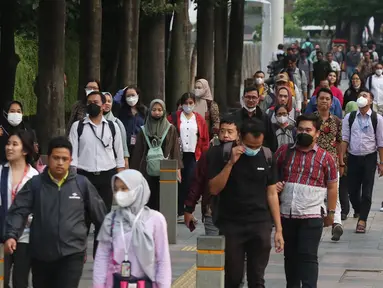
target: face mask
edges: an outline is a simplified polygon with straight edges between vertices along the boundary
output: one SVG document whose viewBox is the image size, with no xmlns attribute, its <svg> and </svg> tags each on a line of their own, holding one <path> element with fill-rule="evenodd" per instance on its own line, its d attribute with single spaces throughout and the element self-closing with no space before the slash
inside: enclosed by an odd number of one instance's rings
<svg viewBox="0 0 383 288">
<path fill-rule="evenodd" d="M 87 105 L 87 113 L 88 113 L 90 117 L 95 117 L 99 115 L 101 110 L 101 107 L 94 103 L 90 103 L 92 104 Z"/>
<path fill-rule="evenodd" d="M 355 89 L 359 89 L 361 85 L 360 84 L 358 85 L 353 85 Z"/>
<path fill-rule="evenodd" d="M 95 90 L 92 89 L 85 89 L 86 96 L 87 96 Z"/>
<path fill-rule="evenodd" d="M 306 147 L 310 146 L 313 142 L 313 136 L 309 135 L 311 134 L 303 133 L 299 133 L 296 138 L 297 138 L 297 145 L 301 146 L 302 147 Z"/>
<path fill-rule="evenodd" d="M 133 107 L 134 106 L 138 103 L 138 95 L 134 96 L 132 96 L 126 97 L 126 102 L 129 106 Z"/>
<path fill-rule="evenodd" d="M 278 123 L 283 124 L 287 123 L 288 121 L 288 116 L 277 116 L 276 119 Z"/>
<path fill-rule="evenodd" d="M 158 120 L 162 119 L 162 116 L 151 116 L 152 119 L 156 121 L 160 121 Z"/>
<path fill-rule="evenodd" d="M 199 88 L 196 88 L 194 91 L 195 96 L 197 97 L 201 97 L 204 93 L 203 89 Z"/>
<path fill-rule="evenodd" d="M 357 104 L 359 108 L 363 108 L 367 106 L 368 102 L 368 100 L 367 99 L 363 97 L 359 97 L 357 100 Z"/>
<path fill-rule="evenodd" d="M 252 108 L 250 108 L 244 105 L 243 108 L 247 110 L 249 112 L 254 112 L 256 110 L 256 106 Z"/>
<path fill-rule="evenodd" d="M 361 52 L 361 49 L 357 49 L 357 52 Z"/>
<path fill-rule="evenodd" d="M 125 192 L 121 191 L 117 191 L 114 197 L 115 197 L 116 202 L 119 206 L 124 208 L 127 207 L 131 206 L 136 199 L 137 194 L 135 190 L 130 190 L 132 191 Z"/>
<path fill-rule="evenodd" d="M 256 78 L 255 81 L 256 85 L 262 85 L 264 83 L 264 79 L 262 78 Z"/>
<path fill-rule="evenodd" d="M 248 147 L 245 146 L 245 150 L 244 154 L 248 156 L 252 157 L 257 155 L 261 148 L 261 147 L 257 149 L 252 149 Z"/>
<path fill-rule="evenodd" d="M 22 122 L 22 118 L 24 116 L 20 113 L 8 113 L 7 119 L 10 125 L 13 126 L 17 126 Z"/>
<path fill-rule="evenodd" d="M 381 76 L 383 72 L 383 70 L 381 69 L 377 69 L 376 71 L 376 75 Z"/>
<path fill-rule="evenodd" d="M 193 105 L 188 106 L 190 105 L 182 105 L 182 108 L 185 113 L 190 114 L 192 112 L 193 112 L 195 106 Z"/>
</svg>

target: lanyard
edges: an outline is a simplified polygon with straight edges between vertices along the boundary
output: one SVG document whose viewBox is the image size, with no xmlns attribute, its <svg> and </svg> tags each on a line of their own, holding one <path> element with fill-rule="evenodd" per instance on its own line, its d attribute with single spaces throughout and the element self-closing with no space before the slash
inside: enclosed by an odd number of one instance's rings
<svg viewBox="0 0 383 288">
<path fill-rule="evenodd" d="M 130 241 L 127 247 L 124 234 L 123 223 L 122 219 L 120 222 L 122 238 L 124 247 L 125 255 L 124 262 L 128 261 L 128 252 L 131 244 L 134 231 L 136 224 L 141 214 L 144 209 L 144 206 L 138 213 L 135 218 L 132 227 L 132 233 Z"/>
<path fill-rule="evenodd" d="M 24 170 L 24 172 L 23 176 L 15 187 L 16 188 L 12 189 L 11 197 L 12 201 L 13 202 L 20 185 L 27 174 L 29 169 L 28 165 L 27 165 Z"/>
<path fill-rule="evenodd" d="M 98 140 L 103 144 L 104 148 L 107 148 L 109 145 L 110 144 L 106 145 L 104 144 L 103 140 L 104 134 L 105 122 L 103 122 L 102 129 L 101 138 L 98 137 L 96 133 L 92 124 L 90 123 L 89 122 L 90 127 L 93 132 L 93 133 Z"/>
</svg>

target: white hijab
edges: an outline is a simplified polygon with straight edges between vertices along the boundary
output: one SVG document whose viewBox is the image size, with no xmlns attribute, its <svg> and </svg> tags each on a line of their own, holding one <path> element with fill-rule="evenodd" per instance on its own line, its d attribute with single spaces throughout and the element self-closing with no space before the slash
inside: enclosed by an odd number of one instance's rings
<svg viewBox="0 0 383 288">
<path fill-rule="evenodd" d="M 145 223 L 151 216 L 151 210 L 146 205 L 149 200 L 150 194 L 149 186 L 146 180 L 140 172 L 132 169 L 128 169 L 121 172 L 112 177 L 112 182 L 111 184 L 114 191 L 114 183 L 116 178 L 121 179 L 130 190 L 137 190 L 137 197 L 131 206 L 126 208 L 118 207 L 115 216 L 113 230 L 113 235 L 120 235 L 121 231 L 119 223 L 122 221 L 123 225 L 124 233 L 131 231 L 136 215 L 143 209 L 133 231 L 132 232 L 131 245 L 134 250 L 141 267 L 147 277 L 153 281 L 155 281 L 155 251 L 153 235 L 145 228 Z M 112 243 L 111 227 L 112 223 L 112 216 L 114 212 L 108 214 L 98 235 L 97 240 Z"/>
</svg>

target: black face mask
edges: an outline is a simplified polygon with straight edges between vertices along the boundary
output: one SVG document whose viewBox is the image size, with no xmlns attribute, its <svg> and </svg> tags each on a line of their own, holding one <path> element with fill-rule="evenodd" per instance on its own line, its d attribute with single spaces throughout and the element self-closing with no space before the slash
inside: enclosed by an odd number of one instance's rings
<svg viewBox="0 0 383 288">
<path fill-rule="evenodd" d="M 94 103 L 92 103 L 87 105 L 87 113 L 88 113 L 90 117 L 95 117 L 99 115 L 101 110 L 101 107 Z"/>
<path fill-rule="evenodd" d="M 151 116 L 152 119 L 156 121 L 158 121 L 162 119 L 164 117 L 162 116 L 159 117 Z"/>
<path fill-rule="evenodd" d="M 301 146 L 302 147 L 309 147 L 313 142 L 314 141 L 313 136 L 309 135 L 311 134 L 303 133 L 298 133 L 296 139 L 297 137 L 297 145 Z"/>
</svg>

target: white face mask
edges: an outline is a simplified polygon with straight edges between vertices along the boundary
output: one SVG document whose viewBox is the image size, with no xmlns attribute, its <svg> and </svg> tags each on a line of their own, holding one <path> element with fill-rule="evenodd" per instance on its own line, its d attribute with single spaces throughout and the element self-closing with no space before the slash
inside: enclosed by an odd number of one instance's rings
<svg viewBox="0 0 383 288">
<path fill-rule="evenodd" d="M 134 190 L 130 190 L 132 191 L 123 192 L 125 191 L 117 191 L 114 196 L 117 204 L 119 205 L 117 206 L 123 207 L 123 208 L 131 206 L 136 199 L 137 195 L 136 191 Z"/>
<path fill-rule="evenodd" d="M 283 124 L 287 123 L 288 121 L 288 116 L 276 116 L 276 119 L 278 123 Z"/>
<path fill-rule="evenodd" d="M 264 79 L 262 78 L 256 78 L 255 81 L 256 85 L 260 85 L 264 84 Z"/>
<path fill-rule="evenodd" d="M 247 110 L 249 112 L 254 112 L 256 110 L 256 106 L 252 108 L 250 108 L 244 105 L 243 108 Z"/>
<path fill-rule="evenodd" d="M 94 91 L 96 90 L 90 89 L 85 89 L 86 96 L 87 96 Z"/>
<path fill-rule="evenodd" d="M 138 95 L 134 96 L 132 96 L 126 97 L 126 102 L 128 105 L 132 107 L 136 105 L 138 101 L 139 97 L 138 99 Z"/>
<path fill-rule="evenodd" d="M 378 69 L 374 72 L 376 72 L 376 75 L 381 76 L 383 72 L 383 70 L 382 69 Z"/>
<path fill-rule="evenodd" d="M 191 106 L 187 105 L 183 105 L 182 108 L 185 113 L 188 114 L 192 113 L 195 107 L 194 105 L 189 105 Z"/>
<path fill-rule="evenodd" d="M 204 92 L 205 91 L 201 88 L 195 88 L 194 93 L 196 97 L 200 97 L 203 96 Z"/>
<path fill-rule="evenodd" d="M 359 97 L 357 100 L 357 104 L 359 108 L 363 108 L 367 106 L 368 102 L 368 100 L 367 99 L 363 97 Z"/>
<path fill-rule="evenodd" d="M 8 121 L 11 126 L 17 126 L 22 122 L 22 118 L 24 116 L 20 113 L 8 113 L 7 118 Z"/>
</svg>

